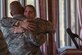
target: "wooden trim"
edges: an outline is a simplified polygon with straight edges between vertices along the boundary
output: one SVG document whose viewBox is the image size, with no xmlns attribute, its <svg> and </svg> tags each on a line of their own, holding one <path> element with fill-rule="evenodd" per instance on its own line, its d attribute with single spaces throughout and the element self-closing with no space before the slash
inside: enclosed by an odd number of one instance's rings
<svg viewBox="0 0 82 55">
<path fill-rule="evenodd" d="M 57 21 L 58 17 L 58 9 L 59 11 L 58 7 L 58 3 L 59 5 L 58 0 L 48 0 L 48 20 L 52 22 L 54 24 L 53 29 L 54 30 L 58 29 L 57 28 L 57 23 L 58 19 Z M 56 46 L 57 48 L 55 41 L 55 35 L 54 37 L 55 32 L 54 34 L 49 34 L 49 38 L 47 39 L 49 39 L 48 44 L 49 42 L 48 51 L 48 55 L 56 55 L 57 54 L 57 50 Z"/>
<path fill-rule="evenodd" d="M 46 14 L 46 0 L 39 0 L 39 7 L 40 11 L 39 9 L 40 13 L 40 17 L 43 19 L 47 19 Z"/>
</svg>

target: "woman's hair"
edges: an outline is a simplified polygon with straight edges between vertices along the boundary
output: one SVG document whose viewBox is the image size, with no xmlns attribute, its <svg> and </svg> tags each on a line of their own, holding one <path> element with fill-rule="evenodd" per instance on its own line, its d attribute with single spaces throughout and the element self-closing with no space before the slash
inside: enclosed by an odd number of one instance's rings
<svg viewBox="0 0 82 55">
<path fill-rule="evenodd" d="M 31 7 L 29 8 L 33 9 L 35 15 L 36 17 L 36 10 L 34 6 L 32 5 L 26 5 L 25 8 L 27 7 Z"/>
</svg>

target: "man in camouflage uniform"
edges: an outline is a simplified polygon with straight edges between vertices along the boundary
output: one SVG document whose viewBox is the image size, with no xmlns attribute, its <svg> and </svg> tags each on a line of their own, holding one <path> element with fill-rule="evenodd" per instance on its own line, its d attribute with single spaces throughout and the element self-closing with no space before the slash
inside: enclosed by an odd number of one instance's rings
<svg viewBox="0 0 82 55">
<path fill-rule="evenodd" d="M 47 21 L 45 22 L 44 23 L 45 20 L 40 21 L 40 19 L 35 20 L 37 19 L 31 21 L 27 20 L 27 22 L 31 22 L 32 24 L 36 25 L 36 26 L 33 27 L 33 31 L 31 28 L 31 30 L 22 26 L 21 24 L 23 21 L 23 20 L 27 19 L 23 16 L 23 12 L 21 11 L 23 11 L 22 7 L 20 3 L 16 1 L 12 2 L 10 5 L 11 13 L 13 16 L 13 18 L 11 18 L 5 19 L 5 18 L 1 20 L 1 23 L 2 27 L 6 29 L 7 28 L 8 28 L 7 31 L 8 29 L 8 34 L 4 36 L 6 36 L 6 41 L 8 45 L 9 49 L 9 51 L 10 51 L 12 55 L 42 55 L 42 54 L 39 47 L 41 46 L 39 45 L 42 45 L 46 40 L 45 34 L 49 32 L 50 31 L 52 30 L 48 30 L 52 28 L 47 29 L 46 30 L 47 26 L 49 26 L 49 24 Z M 44 24 L 47 24 L 42 28 L 40 27 Z M 40 22 L 43 22 L 43 24 L 40 23 Z M 37 24 L 38 23 L 39 23 L 41 24 L 38 24 L 38 27 Z"/>
</svg>

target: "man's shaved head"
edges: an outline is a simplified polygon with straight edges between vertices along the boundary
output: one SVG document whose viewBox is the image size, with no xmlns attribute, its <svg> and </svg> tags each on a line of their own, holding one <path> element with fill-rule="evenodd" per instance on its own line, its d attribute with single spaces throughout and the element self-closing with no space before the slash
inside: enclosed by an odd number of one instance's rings
<svg viewBox="0 0 82 55">
<path fill-rule="evenodd" d="M 15 1 L 14 1 L 10 3 L 10 7 L 11 13 L 12 15 L 23 14 L 24 13 L 24 9 L 20 3 L 21 2 Z"/>
</svg>

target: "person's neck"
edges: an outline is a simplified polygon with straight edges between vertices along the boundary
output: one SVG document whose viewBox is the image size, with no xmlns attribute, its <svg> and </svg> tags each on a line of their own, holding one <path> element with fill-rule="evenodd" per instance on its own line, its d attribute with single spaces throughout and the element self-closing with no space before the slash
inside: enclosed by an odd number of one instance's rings
<svg viewBox="0 0 82 55">
<path fill-rule="evenodd" d="M 17 15 L 13 15 L 13 17 L 24 16 L 21 14 L 15 14 Z"/>
</svg>

